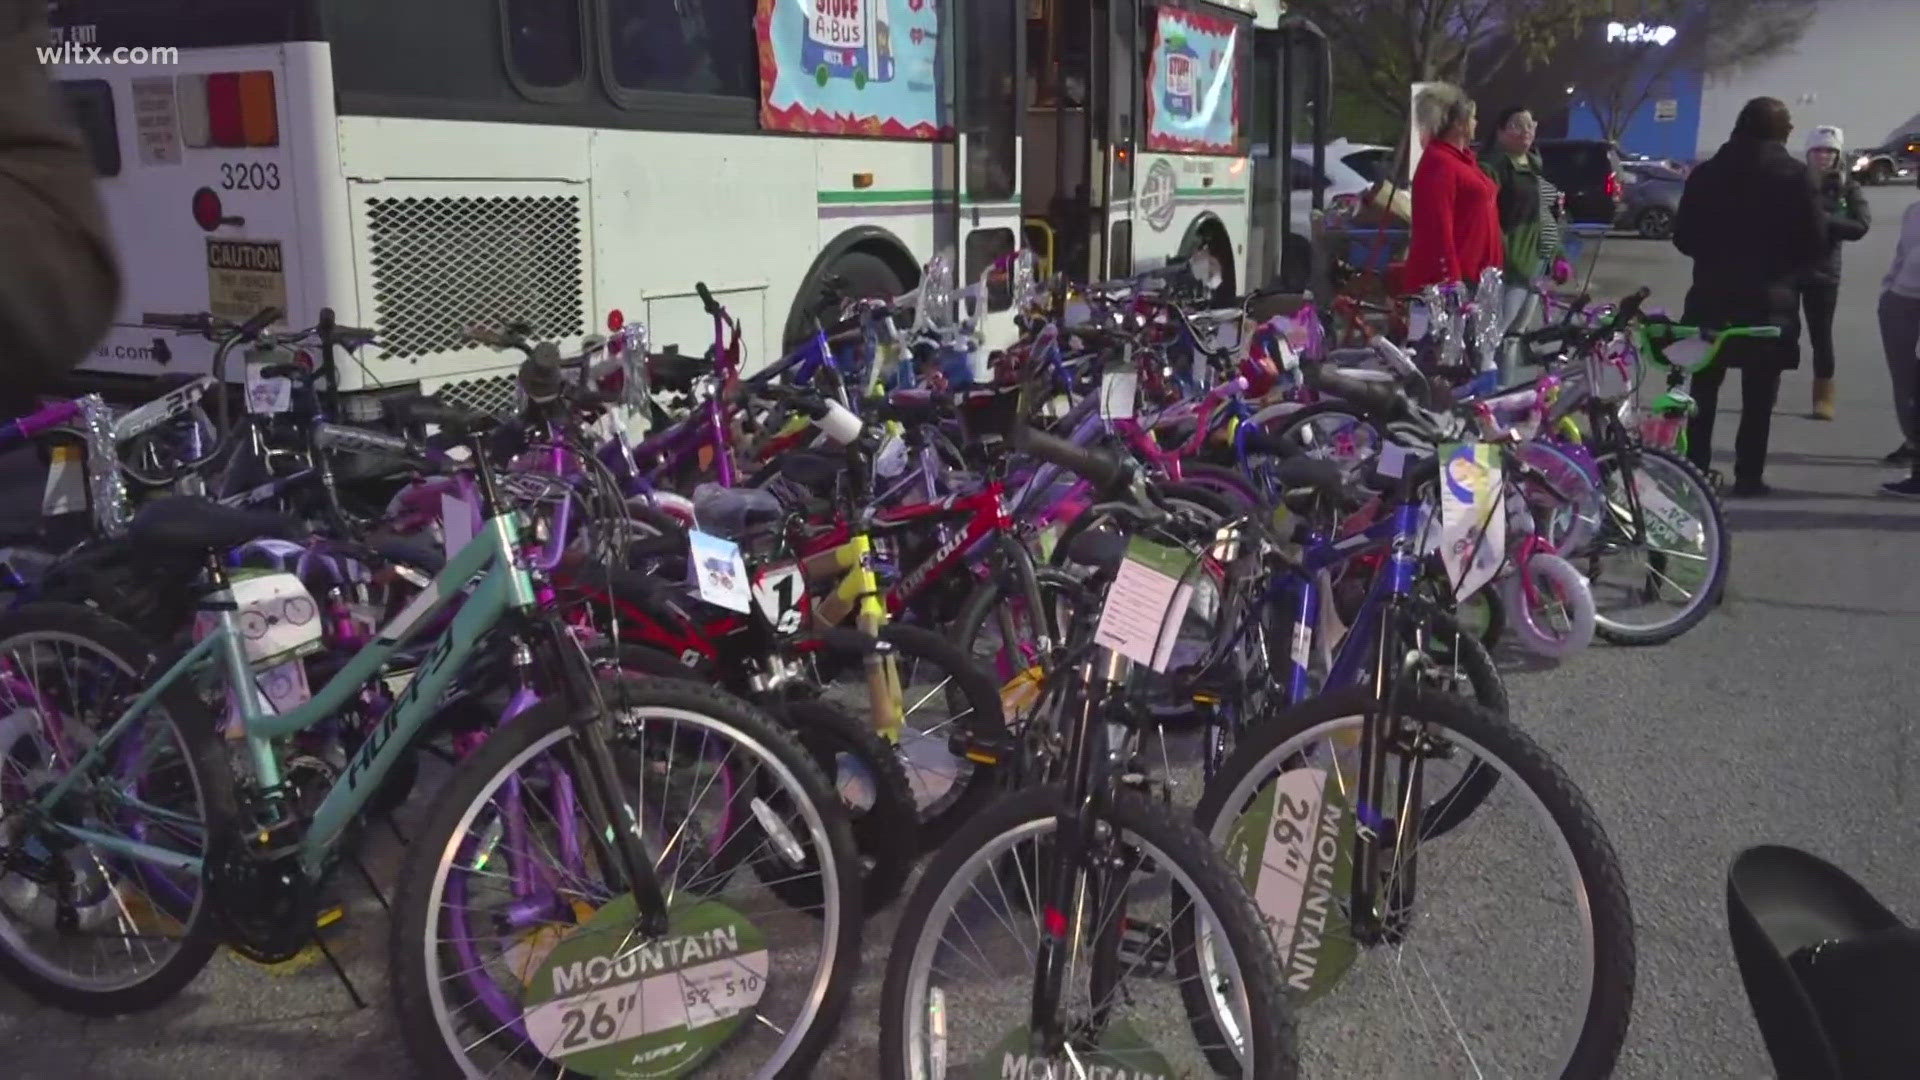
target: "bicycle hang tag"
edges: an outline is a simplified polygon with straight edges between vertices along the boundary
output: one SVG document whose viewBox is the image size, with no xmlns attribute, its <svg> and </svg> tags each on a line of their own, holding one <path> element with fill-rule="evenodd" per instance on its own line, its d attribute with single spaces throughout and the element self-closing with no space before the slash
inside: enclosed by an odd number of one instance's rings
<svg viewBox="0 0 1920 1080">
<path fill-rule="evenodd" d="M 1505 487 L 1498 448 L 1484 443 L 1458 443 L 1441 447 L 1440 522 L 1441 555 L 1457 600 L 1467 599 L 1493 579 L 1504 564 L 1507 520 L 1503 510 Z"/>
<path fill-rule="evenodd" d="M 1194 558 L 1183 550 L 1135 538 L 1128 543 L 1125 556 L 1105 598 L 1094 642 L 1158 672 L 1165 672 L 1179 637 L 1179 630 L 1195 591 L 1188 574 Z"/>
<path fill-rule="evenodd" d="M 903 473 L 908 465 L 908 450 L 903 435 L 897 430 L 890 430 L 874 456 L 875 474 L 884 479 L 889 479 Z"/>
<path fill-rule="evenodd" d="M 737 543 L 695 529 L 689 530 L 690 562 L 697 593 L 703 601 L 744 614 L 751 612 L 751 597 L 744 559 Z"/>
<path fill-rule="evenodd" d="M 448 491 L 441 494 L 441 525 L 445 555 L 450 560 L 462 550 L 473 538 L 477 531 L 477 510 L 456 491 Z"/>
<path fill-rule="evenodd" d="M 1298 768 L 1280 773 L 1236 820 L 1226 846 L 1226 855 L 1253 899 L 1274 943 L 1294 1001 L 1305 1004 L 1331 990 L 1352 967 L 1358 954 L 1343 906 L 1349 889 L 1355 820 L 1350 802 L 1322 769 Z"/>
<path fill-rule="evenodd" d="M 1693 336 L 1667 342 L 1660 350 L 1661 356 L 1672 365 L 1690 371 L 1696 370 L 1705 363 L 1713 348 L 1713 341 L 1697 336 Z"/>
<path fill-rule="evenodd" d="M 268 376 L 264 373 L 270 362 L 266 357 L 271 355 L 270 350 L 256 349 L 247 357 L 245 387 L 248 412 L 257 415 L 273 415 L 287 412 L 292 408 L 293 379 L 286 376 Z"/>
<path fill-rule="evenodd" d="M 269 667 L 313 653 L 322 646 L 322 627 L 317 604 L 298 575 L 284 572 L 265 572 L 242 569 L 232 572 L 229 589 L 214 594 L 210 600 L 223 604 L 229 601 L 235 605 L 235 622 L 242 639 L 243 655 L 257 668 Z M 217 612 L 199 612 L 194 623 L 196 640 L 212 630 L 219 620 Z"/>
</svg>

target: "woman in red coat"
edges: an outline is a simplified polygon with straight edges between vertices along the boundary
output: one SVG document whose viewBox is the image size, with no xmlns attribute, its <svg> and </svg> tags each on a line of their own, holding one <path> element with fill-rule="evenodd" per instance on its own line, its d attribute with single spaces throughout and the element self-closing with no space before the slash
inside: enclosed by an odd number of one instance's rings
<svg viewBox="0 0 1920 1080">
<path fill-rule="evenodd" d="M 1412 217 L 1410 243 L 1403 270 L 1402 291 L 1415 292 L 1428 285 L 1462 282 L 1470 289 L 1477 285 L 1482 271 L 1503 266 L 1504 254 L 1496 200 L 1498 186 L 1481 168 L 1470 148 L 1476 125 L 1476 105 L 1457 87 L 1438 83 L 1422 92 L 1416 104 L 1416 122 L 1425 145 L 1411 185 Z"/>
</svg>

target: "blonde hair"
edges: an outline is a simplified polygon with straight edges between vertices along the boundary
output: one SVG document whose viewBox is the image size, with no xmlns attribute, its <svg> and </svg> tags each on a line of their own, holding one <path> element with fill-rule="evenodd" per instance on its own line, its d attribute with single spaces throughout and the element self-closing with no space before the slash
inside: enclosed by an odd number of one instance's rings
<svg viewBox="0 0 1920 1080">
<path fill-rule="evenodd" d="M 1422 90 L 1415 101 L 1415 123 L 1422 135 L 1431 141 L 1460 124 L 1467 122 L 1476 114 L 1476 104 L 1459 86 L 1446 83 L 1435 83 Z"/>
</svg>

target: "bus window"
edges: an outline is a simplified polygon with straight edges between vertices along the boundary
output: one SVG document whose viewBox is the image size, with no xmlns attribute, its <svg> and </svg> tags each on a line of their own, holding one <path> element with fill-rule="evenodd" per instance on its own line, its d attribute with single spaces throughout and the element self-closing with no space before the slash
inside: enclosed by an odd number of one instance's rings
<svg viewBox="0 0 1920 1080">
<path fill-rule="evenodd" d="M 580 80 L 583 70 L 583 44 L 581 10 L 575 0 L 502 0 L 502 7 L 508 67 L 515 80 L 527 88 L 548 90 L 572 86 Z"/>
<path fill-rule="evenodd" d="M 111 88 L 105 80 L 68 80 L 59 84 L 75 124 L 81 132 L 89 150 L 97 174 L 101 176 L 118 176 L 121 170 L 121 161 Z"/>
<path fill-rule="evenodd" d="M 601 0 L 607 37 L 604 54 L 612 83 L 620 90 L 646 91 L 756 98 L 759 92 L 755 0 Z"/>
<path fill-rule="evenodd" d="M 964 26 L 965 53 L 957 67 L 964 84 L 964 110 L 960 119 L 966 137 L 965 195 L 976 200 L 1007 200 L 1014 197 L 1017 141 L 1019 60 L 1016 56 L 1018 0 L 985 0 L 958 7 Z"/>
</svg>

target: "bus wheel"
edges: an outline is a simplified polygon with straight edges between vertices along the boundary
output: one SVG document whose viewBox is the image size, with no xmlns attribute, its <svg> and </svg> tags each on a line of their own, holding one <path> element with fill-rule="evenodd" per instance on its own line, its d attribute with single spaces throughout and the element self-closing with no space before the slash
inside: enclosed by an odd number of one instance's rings
<svg viewBox="0 0 1920 1080">
<path fill-rule="evenodd" d="M 816 68 L 815 77 L 817 84 L 823 88 L 827 86 L 830 78 L 830 73 L 828 67 L 823 63 Z"/>
<path fill-rule="evenodd" d="M 827 282 L 835 282 L 837 295 L 844 299 L 891 298 L 906 291 L 907 286 L 895 269 L 881 256 L 865 250 L 849 250 L 838 255 L 823 270 L 820 277 L 806 287 L 787 334 L 786 348 L 790 350 L 812 333 L 815 317 L 824 325 L 831 325 L 838 317 L 841 303 L 828 295 Z"/>
</svg>

